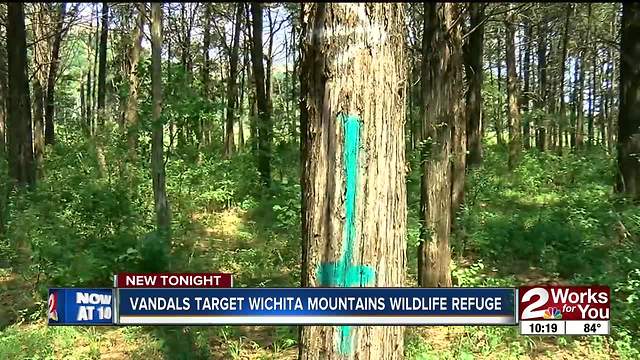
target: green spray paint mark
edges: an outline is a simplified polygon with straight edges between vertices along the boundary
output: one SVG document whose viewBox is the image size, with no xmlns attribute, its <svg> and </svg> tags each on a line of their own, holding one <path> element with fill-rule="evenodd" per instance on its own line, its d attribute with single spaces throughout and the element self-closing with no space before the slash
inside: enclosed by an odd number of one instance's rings
<svg viewBox="0 0 640 360">
<path fill-rule="evenodd" d="M 375 278 L 375 270 L 369 265 L 353 265 L 353 256 L 356 231 L 355 226 L 355 216 L 358 162 L 358 155 L 360 143 L 360 122 L 357 116 L 349 115 L 340 115 L 344 131 L 344 158 L 346 178 L 345 183 L 346 190 L 345 203 L 345 223 L 343 233 L 343 249 L 340 258 L 334 263 L 322 263 L 316 271 L 320 286 L 337 287 L 346 287 L 363 286 L 372 284 Z M 339 349 L 342 354 L 352 353 L 352 326 L 340 326 L 340 344 Z"/>
</svg>

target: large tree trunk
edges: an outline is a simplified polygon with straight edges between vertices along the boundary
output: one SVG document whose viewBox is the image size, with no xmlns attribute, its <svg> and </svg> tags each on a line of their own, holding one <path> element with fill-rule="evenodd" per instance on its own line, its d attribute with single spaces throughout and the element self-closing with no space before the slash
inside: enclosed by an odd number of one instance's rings
<svg viewBox="0 0 640 360">
<path fill-rule="evenodd" d="M 45 144 L 53 144 L 55 141 L 54 122 L 55 108 L 55 89 L 56 81 L 60 59 L 59 58 L 61 43 L 63 36 L 63 25 L 65 16 L 66 6 L 66 2 L 60 2 L 58 9 L 58 15 L 54 38 L 51 50 L 50 64 L 47 82 L 46 96 L 45 121 Z"/>
<path fill-rule="evenodd" d="M 145 4 L 143 3 L 137 5 L 138 11 L 138 19 L 132 35 L 132 39 L 133 43 L 130 49 L 129 56 L 129 72 L 128 76 L 129 82 L 129 93 L 125 113 L 125 120 L 127 131 L 127 139 L 130 157 L 135 158 L 137 142 L 138 134 L 138 96 L 139 88 L 138 65 L 140 59 L 140 55 L 142 47 L 142 40 L 144 36 L 143 32 L 146 15 Z"/>
<path fill-rule="evenodd" d="M 163 124 L 161 120 L 162 100 L 161 59 L 162 35 L 162 11 L 160 3 L 152 3 L 151 12 L 151 31 L 152 53 L 152 101 L 153 99 L 152 112 L 153 127 L 152 134 L 152 149 L 151 162 L 156 219 L 158 231 L 167 237 L 170 232 L 170 210 L 166 191 L 163 146 Z"/>
<path fill-rule="evenodd" d="M 19 186 L 26 185 L 34 185 L 36 178 L 36 170 L 32 145 L 32 131 L 29 89 L 29 78 L 27 72 L 27 56 L 24 5 L 20 3 L 7 3 L 7 48 L 8 70 L 8 83 L 9 93 L 7 105 L 7 133 L 9 173 Z"/>
<path fill-rule="evenodd" d="M 257 114 L 258 119 L 257 123 L 258 137 L 257 166 L 263 185 L 268 189 L 271 184 L 271 149 L 272 129 L 271 110 L 270 108 L 265 85 L 265 73 L 263 61 L 262 34 L 263 29 L 262 12 L 262 3 L 251 3 L 251 9 L 253 30 L 251 55 L 253 70 L 253 76 L 256 90 Z"/>
<path fill-rule="evenodd" d="M 470 19 L 470 29 L 471 33 L 467 44 L 465 67 L 468 86 L 468 90 L 466 96 L 467 145 L 468 149 L 467 164 L 470 167 L 479 165 L 482 161 L 482 96 L 481 92 L 483 81 L 483 64 L 484 18 L 485 4 L 478 3 L 474 2 L 469 5 Z"/>
<path fill-rule="evenodd" d="M 224 146 L 224 154 L 228 157 L 235 151 L 234 136 L 234 125 L 236 114 L 238 92 L 237 79 L 239 56 L 239 48 L 243 5 L 239 2 L 236 6 L 236 13 L 234 22 L 234 33 L 232 47 L 229 57 L 229 76 L 227 80 L 227 108 L 226 131 Z"/>
<path fill-rule="evenodd" d="M 518 77 L 516 72 L 515 55 L 515 20 L 516 22 L 515 10 L 511 9 L 505 22 L 505 26 L 506 34 L 505 38 L 506 44 L 507 84 L 508 104 L 509 145 L 508 148 L 508 167 L 511 171 L 516 167 L 520 160 L 522 143 L 521 134 L 521 123 L 519 107 L 519 92 Z"/>
<path fill-rule="evenodd" d="M 640 3 L 624 2 L 623 6 L 622 19 L 622 36 L 620 61 L 621 65 L 620 72 L 620 104 L 618 122 L 618 174 L 616 190 L 635 200 L 640 200 L 640 159 L 638 155 L 640 151 L 640 36 Z"/>
<path fill-rule="evenodd" d="M 461 69 L 462 62 L 461 25 L 457 20 L 460 15 L 458 5 L 449 3 L 441 4 L 427 3 L 424 12 L 424 31 L 422 47 L 422 111 L 424 139 L 431 139 L 422 149 L 421 214 L 423 221 L 420 246 L 418 250 L 418 280 L 420 285 L 426 287 L 451 287 L 449 236 L 451 223 L 451 171 L 450 166 L 452 129 L 460 120 L 462 104 L 458 101 L 463 95 Z"/>
<path fill-rule="evenodd" d="M 300 73 L 301 97 L 300 108 L 302 160 L 302 224 L 303 250 L 302 287 L 400 287 L 404 285 L 406 257 L 406 201 L 404 135 L 405 104 L 404 21 L 403 3 L 305 3 L 302 12 L 302 57 Z M 403 328 L 384 326 L 306 326 L 301 329 L 299 357 L 304 360 L 337 359 L 403 359 Z"/>
</svg>

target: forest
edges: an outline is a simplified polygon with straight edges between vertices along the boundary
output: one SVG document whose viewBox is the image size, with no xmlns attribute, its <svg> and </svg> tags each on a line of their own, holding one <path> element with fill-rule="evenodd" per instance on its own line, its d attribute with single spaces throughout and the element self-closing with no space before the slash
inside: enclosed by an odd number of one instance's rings
<svg viewBox="0 0 640 360">
<path fill-rule="evenodd" d="M 640 359 L 640 3 L 509 3 L 505 2 L 413 3 L 12 3 L 0 3 L 0 359 Z M 531 284 L 599 284 L 611 287 L 611 336 L 524 337 L 510 326 L 359 326 L 350 329 L 353 341 L 347 354 L 335 345 L 343 329 L 333 326 L 223 326 L 47 327 L 46 319 L 48 287 L 107 287 L 118 272 L 229 272 L 237 287 L 515 287 Z M 371 275 L 330 277 L 331 266 Z"/>
</svg>

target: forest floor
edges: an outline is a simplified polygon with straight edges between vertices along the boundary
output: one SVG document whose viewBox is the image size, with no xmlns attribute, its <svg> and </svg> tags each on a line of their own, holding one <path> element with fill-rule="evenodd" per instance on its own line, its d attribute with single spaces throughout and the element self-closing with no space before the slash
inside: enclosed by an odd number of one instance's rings
<svg viewBox="0 0 640 360">
<path fill-rule="evenodd" d="M 405 351 L 408 359 L 640 359 L 637 349 L 637 310 L 633 310 L 632 297 L 637 295 L 635 272 L 640 254 L 637 237 L 640 217 L 637 207 L 617 204 L 611 193 L 610 162 L 603 153 L 595 163 L 576 154 L 563 159 L 552 155 L 527 154 L 514 174 L 505 174 L 501 150 L 487 151 L 485 163 L 481 169 L 470 173 L 467 201 L 458 218 L 458 229 L 452 242 L 454 257 L 454 282 L 459 286 L 515 286 L 528 283 L 601 283 L 609 285 L 618 298 L 613 306 L 614 328 L 612 337 L 521 337 L 516 327 L 411 327 L 407 330 Z M 44 299 L 33 287 L 34 280 L 0 268 L 0 359 L 296 359 L 297 329 L 289 326 L 147 327 L 48 327 L 43 319 Z M 297 285 L 300 272 L 299 258 L 298 185 L 290 185 L 276 203 L 211 210 L 201 208 L 191 212 L 182 231 L 173 236 L 170 258 L 173 271 L 217 271 L 234 273 L 234 284 L 269 287 Z M 408 178 L 409 204 L 408 255 L 415 254 L 418 230 L 417 211 L 419 176 L 415 170 Z M 408 286 L 414 285 L 416 260 L 409 256 Z M 624 224 L 622 235 L 614 230 L 617 223 Z"/>
</svg>

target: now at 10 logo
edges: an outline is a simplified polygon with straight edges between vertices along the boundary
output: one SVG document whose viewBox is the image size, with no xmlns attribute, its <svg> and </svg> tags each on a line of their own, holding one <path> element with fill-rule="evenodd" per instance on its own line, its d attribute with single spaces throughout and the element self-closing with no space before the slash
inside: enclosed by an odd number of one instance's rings
<svg viewBox="0 0 640 360">
<path fill-rule="evenodd" d="M 518 288 L 518 315 L 520 320 L 610 320 L 610 287 L 595 285 L 593 286 L 527 286 Z"/>
</svg>

